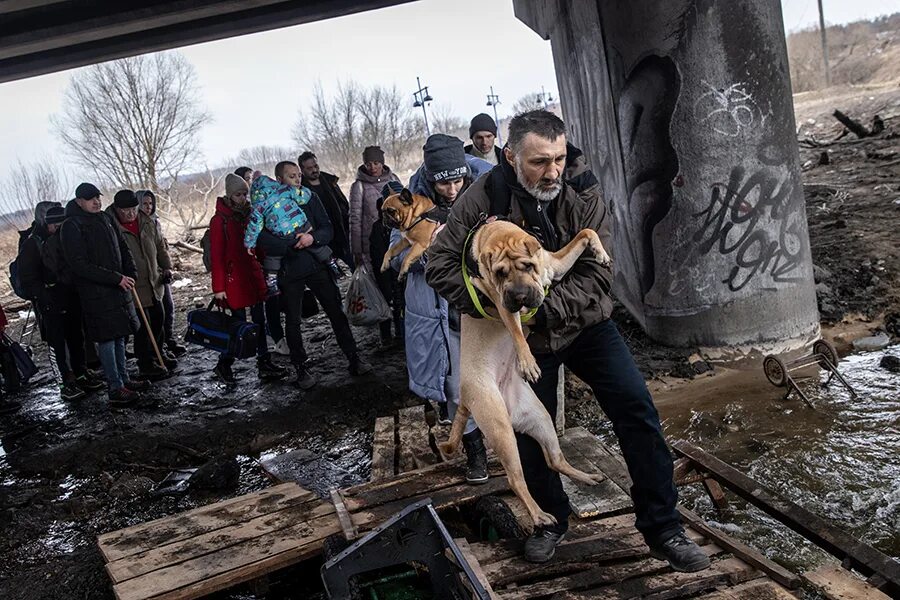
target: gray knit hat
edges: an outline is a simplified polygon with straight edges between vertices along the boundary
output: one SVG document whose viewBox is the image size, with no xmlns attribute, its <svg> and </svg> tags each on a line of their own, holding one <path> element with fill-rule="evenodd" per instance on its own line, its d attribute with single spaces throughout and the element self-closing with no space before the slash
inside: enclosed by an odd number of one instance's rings
<svg viewBox="0 0 900 600">
<path fill-rule="evenodd" d="M 423 147 L 426 179 L 431 182 L 439 182 L 457 179 L 464 177 L 468 174 L 465 151 L 463 142 L 458 138 L 444 134 L 434 134 L 429 137 Z"/>
<path fill-rule="evenodd" d="M 229 198 L 236 193 L 242 191 L 249 192 L 249 187 L 246 181 L 241 177 L 233 173 L 227 173 L 225 180 L 225 197 Z"/>
</svg>

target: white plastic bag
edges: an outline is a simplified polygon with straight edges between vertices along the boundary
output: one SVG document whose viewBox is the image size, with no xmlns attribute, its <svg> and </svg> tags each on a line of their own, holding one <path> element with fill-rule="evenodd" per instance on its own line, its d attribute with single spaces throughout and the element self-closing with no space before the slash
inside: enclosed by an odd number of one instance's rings
<svg viewBox="0 0 900 600">
<path fill-rule="evenodd" d="M 373 276 L 364 265 L 359 265 L 352 274 L 344 305 L 345 311 L 351 324 L 358 326 L 366 326 L 375 325 L 382 321 L 390 319 L 392 314 L 388 303 L 383 296 Z"/>
</svg>

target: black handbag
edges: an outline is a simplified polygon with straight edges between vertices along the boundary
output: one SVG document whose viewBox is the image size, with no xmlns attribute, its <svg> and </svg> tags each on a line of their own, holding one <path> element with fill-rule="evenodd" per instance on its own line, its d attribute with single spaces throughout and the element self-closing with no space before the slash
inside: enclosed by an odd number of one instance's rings
<svg viewBox="0 0 900 600">
<path fill-rule="evenodd" d="M 187 315 L 188 328 L 184 338 L 186 342 L 197 344 L 221 353 L 227 352 L 236 358 L 249 358 L 256 354 L 259 337 L 262 333 L 258 325 L 244 321 L 226 313 L 221 309 L 215 309 L 216 303 L 215 298 L 206 308 L 189 311 Z"/>
<path fill-rule="evenodd" d="M 3 353 L 8 357 L 4 362 L 4 375 L 7 380 L 7 387 L 17 389 L 37 373 L 38 368 L 26 350 L 19 343 L 14 341 L 8 335 L 3 334 L 2 339 Z"/>
</svg>

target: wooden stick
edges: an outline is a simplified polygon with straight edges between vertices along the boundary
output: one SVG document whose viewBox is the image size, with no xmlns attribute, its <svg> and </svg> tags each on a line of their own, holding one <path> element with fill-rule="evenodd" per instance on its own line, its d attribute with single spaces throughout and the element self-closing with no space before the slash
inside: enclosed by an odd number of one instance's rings
<svg viewBox="0 0 900 600">
<path fill-rule="evenodd" d="M 183 249 L 202 254 L 203 253 L 203 249 L 197 246 L 192 245 L 180 240 L 175 242 L 172 246 Z"/>
<path fill-rule="evenodd" d="M 859 138 L 864 138 L 870 135 L 869 131 L 862 125 L 838 110 L 835 110 L 832 115 L 849 130 L 855 134 Z"/>
<path fill-rule="evenodd" d="M 138 295 L 135 287 L 131 288 L 131 289 L 134 300 L 138 308 L 145 327 L 146 333 L 150 340 L 160 367 L 164 370 L 168 371 L 168 370 L 163 360 L 158 346 L 155 337 L 152 332 L 149 322 Z"/>
</svg>

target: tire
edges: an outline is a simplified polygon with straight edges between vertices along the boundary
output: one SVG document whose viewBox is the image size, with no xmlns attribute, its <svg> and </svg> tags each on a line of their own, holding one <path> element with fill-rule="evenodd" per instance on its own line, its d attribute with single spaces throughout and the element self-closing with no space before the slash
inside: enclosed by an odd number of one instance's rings
<svg viewBox="0 0 900 600">
<path fill-rule="evenodd" d="M 831 364 L 832 367 L 837 368 L 839 358 L 835 347 L 829 342 L 825 340 L 819 340 L 813 344 L 813 353 L 819 355 L 819 363 L 823 368 L 827 368 L 826 362 Z"/>
<path fill-rule="evenodd" d="M 773 386 L 780 387 L 784 387 L 787 382 L 787 369 L 783 361 L 774 355 L 769 355 L 764 358 L 763 365 L 763 369 L 766 377 Z"/>
<path fill-rule="evenodd" d="M 480 529 L 493 528 L 501 539 L 520 539 L 525 537 L 526 533 L 518 522 L 515 516 L 504 501 L 497 496 L 489 495 L 483 497 L 477 501 L 474 508 L 480 520 Z M 481 537 L 487 537 L 480 531 Z"/>
</svg>

